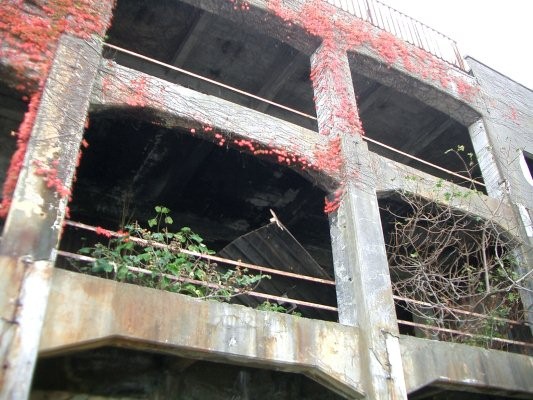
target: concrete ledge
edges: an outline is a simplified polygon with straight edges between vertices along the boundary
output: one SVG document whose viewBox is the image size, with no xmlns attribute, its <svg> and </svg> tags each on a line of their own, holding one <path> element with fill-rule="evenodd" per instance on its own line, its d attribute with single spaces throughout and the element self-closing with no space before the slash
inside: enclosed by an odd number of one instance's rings
<svg viewBox="0 0 533 400">
<path fill-rule="evenodd" d="M 511 207 L 502 200 L 493 198 L 457 185 L 450 182 L 444 182 L 439 189 L 437 185 L 439 178 L 381 156 L 375 153 L 371 153 L 371 164 L 380 178 L 376 183 L 376 189 L 382 196 L 387 193 L 401 190 L 418 195 L 428 200 L 453 207 L 464 212 L 487 220 L 491 220 L 516 238 L 520 235 L 520 222 L 516 218 Z M 445 193 L 458 193 L 450 202 L 445 198 Z"/>
<path fill-rule="evenodd" d="M 400 340 L 405 377 L 408 393 L 412 393 L 426 386 L 434 386 L 457 390 L 505 395 L 520 398 L 533 398 L 533 357 L 493 350 L 489 350 L 461 344 L 442 342 L 407 336 L 402 336 Z"/>
<path fill-rule="evenodd" d="M 349 398 L 362 398 L 364 393 L 361 387 L 358 348 L 358 329 L 329 322 L 312 320 L 278 313 L 258 311 L 242 306 L 194 299 L 187 296 L 117 282 L 62 270 L 55 269 L 40 347 L 40 356 L 44 357 L 113 344 L 139 349 L 148 349 L 192 358 L 233 363 L 301 373 L 319 382 L 331 390 Z"/>
<path fill-rule="evenodd" d="M 283 153 L 291 151 L 290 161 L 286 163 L 285 158 L 280 162 L 289 166 L 299 165 L 293 169 L 304 175 L 310 175 L 313 181 L 322 186 L 337 187 L 332 181 L 341 181 L 340 172 L 336 176 L 326 177 L 324 173 L 307 166 L 317 164 L 317 151 L 328 145 L 327 138 L 316 132 L 211 95 L 207 95 L 120 65 L 108 60 L 104 60 L 97 82 L 92 92 L 91 111 L 98 112 L 121 109 L 143 109 L 146 117 L 169 128 L 183 128 L 189 130 L 192 134 L 217 143 L 216 133 L 223 135 L 226 141 L 225 145 L 253 153 L 252 147 L 256 150 L 278 149 Z M 235 139 L 246 139 L 244 145 L 234 144 Z M 278 154 L 274 152 L 272 161 L 279 162 Z M 143 112 L 139 112 L 139 117 L 143 117 Z M 297 161 L 292 160 L 292 154 Z"/>
</svg>

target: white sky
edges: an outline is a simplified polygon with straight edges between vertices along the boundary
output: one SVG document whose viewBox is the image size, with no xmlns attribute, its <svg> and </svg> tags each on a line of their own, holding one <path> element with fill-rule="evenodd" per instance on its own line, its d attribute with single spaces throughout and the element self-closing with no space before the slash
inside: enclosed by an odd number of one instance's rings
<svg viewBox="0 0 533 400">
<path fill-rule="evenodd" d="M 380 0 L 383 2 L 439 31 L 457 41 L 459 49 L 464 56 L 469 55 L 492 68 L 533 90 L 533 0 Z"/>
</svg>

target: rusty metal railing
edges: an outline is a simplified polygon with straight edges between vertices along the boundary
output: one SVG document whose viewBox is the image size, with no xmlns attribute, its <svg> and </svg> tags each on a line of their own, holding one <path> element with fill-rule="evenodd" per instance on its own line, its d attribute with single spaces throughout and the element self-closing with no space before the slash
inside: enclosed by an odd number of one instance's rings
<svg viewBox="0 0 533 400">
<path fill-rule="evenodd" d="M 209 262 L 216 262 L 230 266 L 255 271 L 262 273 L 300 280 L 335 287 L 335 281 L 298 274 L 279 269 L 271 268 L 229 259 L 207 254 L 200 253 L 184 249 L 170 249 L 170 246 L 161 243 L 149 241 L 133 236 L 128 236 L 128 240 L 142 246 L 150 246 L 166 249 Z M 257 298 L 280 303 L 289 304 L 327 311 L 336 314 L 338 311 L 337 307 L 329 305 L 316 303 L 252 290 L 248 290 L 238 295 L 243 296 L 249 296 Z M 216 283 L 210 283 L 187 277 L 178 276 L 167 274 L 161 275 L 171 281 L 176 281 L 198 285 L 216 289 L 226 289 L 232 292 L 232 289 Z M 65 225 L 84 230 L 94 232 L 105 231 L 107 236 L 118 238 L 125 234 L 70 220 L 66 220 Z M 88 263 L 96 262 L 95 258 L 58 249 L 57 254 L 62 257 Z M 132 266 L 127 267 L 129 271 L 145 275 L 151 275 L 152 271 L 145 269 Z"/>
<path fill-rule="evenodd" d="M 326 0 L 331 4 L 369 23 L 394 35 L 399 38 L 416 46 L 453 65 L 461 70 L 466 71 L 466 67 L 463 59 L 454 40 L 419 21 L 377 0 Z"/>
<path fill-rule="evenodd" d="M 457 339 L 464 338 L 483 340 L 488 343 L 492 342 L 507 345 L 515 345 L 525 349 L 533 349 L 533 342 L 529 342 L 500 337 L 483 335 L 462 330 L 446 328 L 441 326 L 432 325 L 429 319 L 424 323 L 419 323 L 398 319 L 398 324 L 420 329 L 426 332 L 431 332 L 437 334 L 442 333 L 451 335 L 447 341 L 453 338 Z M 482 314 L 437 304 L 429 303 L 409 298 L 393 295 L 394 300 L 398 305 L 398 302 L 414 303 L 425 307 L 428 309 L 447 311 L 464 317 L 468 320 L 468 317 L 485 319 L 490 321 L 494 321 L 514 326 L 524 326 L 529 327 L 529 323 L 523 320 L 521 321 Z"/>
</svg>

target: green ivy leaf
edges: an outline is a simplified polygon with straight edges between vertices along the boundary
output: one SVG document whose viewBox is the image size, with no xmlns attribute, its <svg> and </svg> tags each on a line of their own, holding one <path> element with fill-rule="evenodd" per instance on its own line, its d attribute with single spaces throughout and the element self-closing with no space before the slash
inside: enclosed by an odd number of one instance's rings
<svg viewBox="0 0 533 400">
<path fill-rule="evenodd" d="M 202 243 L 203 241 L 203 239 L 197 234 L 192 234 L 190 237 L 190 239 L 198 243 Z"/>
</svg>

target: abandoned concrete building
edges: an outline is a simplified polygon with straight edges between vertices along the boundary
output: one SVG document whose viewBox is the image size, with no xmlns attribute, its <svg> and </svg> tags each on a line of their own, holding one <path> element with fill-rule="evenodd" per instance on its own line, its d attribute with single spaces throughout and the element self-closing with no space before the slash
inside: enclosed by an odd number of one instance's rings
<svg viewBox="0 0 533 400">
<path fill-rule="evenodd" d="M 486 399 L 533 399 L 533 275 L 533 92 L 473 58 L 462 58 L 453 40 L 375 0 L 4 0 L 0 6 L 0 182 L 3 186 L 0 209 L 1 399 Z"/>
</svg>

